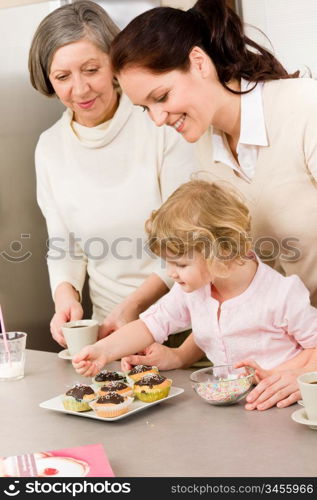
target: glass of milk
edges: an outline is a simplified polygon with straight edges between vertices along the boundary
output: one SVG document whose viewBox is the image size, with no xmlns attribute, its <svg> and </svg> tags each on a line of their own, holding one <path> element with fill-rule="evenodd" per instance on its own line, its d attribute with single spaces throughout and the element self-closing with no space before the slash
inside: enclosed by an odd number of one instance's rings
<svg viewBox="0 0 317 500">
<path fill-rule="evenodd" d="M 24 377 L 25 352 L 26 346 L 26 340 L 27 334 L 23 332 L 7 332 L 6 334 L 9 353 L 6 350 L 6 345 L 3 338 L 3 334 L 0 332 L 0 381 L 5 381 L 18 380 Z"/>
</svg>

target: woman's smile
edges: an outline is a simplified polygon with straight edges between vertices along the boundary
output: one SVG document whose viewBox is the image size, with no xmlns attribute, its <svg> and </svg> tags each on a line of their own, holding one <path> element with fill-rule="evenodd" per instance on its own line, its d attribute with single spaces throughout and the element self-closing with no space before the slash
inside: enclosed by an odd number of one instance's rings
<svg viewBox="0 0 317 500">
<path fill-rule="evenodd" d="M 175 123 L 171 125 L 177 132 L 181 133 L 184 127 L 185 120 L 186 118 L 186 114 L 184 113 Z"/>
<path fill-rule="evenodd" d="M 78 106 L 83 109 L 88 109 L 92 107 L 94 105 L 97 98 L 96 98 L 83 102 L 81 102 L 77 103 Z"/>
</svg>

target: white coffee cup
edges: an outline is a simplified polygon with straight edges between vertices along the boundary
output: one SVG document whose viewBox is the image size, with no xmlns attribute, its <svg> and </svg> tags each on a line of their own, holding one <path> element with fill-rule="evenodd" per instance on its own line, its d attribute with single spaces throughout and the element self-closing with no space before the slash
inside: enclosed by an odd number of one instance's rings
<svg viewBox="0 0 317 500">
<path fill-rule="evenodd" d="M 81 349 L 87 345 L 93 344 L 97 341 L 98 337 L 98 330 L 99 326 L 98 321 L 86 319 L 88 320 L 82 319 L 84 320 L 77 320 L 65 323 L 61 327 L 68 350 L 70 355 L 72 356 L 78 353 Z"/>
<path fill-rule="evenodd" d="M 297 379 L 299 387 L 308 419 L 312 421 L 317 421 L 317 371 L 312 372 L 308 372 L 301 375 Z"/>
</svg>

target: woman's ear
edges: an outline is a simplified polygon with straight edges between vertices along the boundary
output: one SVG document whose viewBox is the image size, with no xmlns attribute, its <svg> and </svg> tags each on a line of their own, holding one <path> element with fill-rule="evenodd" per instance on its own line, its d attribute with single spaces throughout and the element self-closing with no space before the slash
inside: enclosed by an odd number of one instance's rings
<svg viewBox="0 0 317 500">
<path fill-rule="evenodd" d="M 205 79 L 208 75 L 209 76 L 212 65 L 211 59 L 210 58 L 206 52 L 199 47 L 198 46 L 194 46 L 191 50 L 189 54 L 189 58 L 191 65 L 192 68 L 199 72 L 200 75 Z"/>
</svg>

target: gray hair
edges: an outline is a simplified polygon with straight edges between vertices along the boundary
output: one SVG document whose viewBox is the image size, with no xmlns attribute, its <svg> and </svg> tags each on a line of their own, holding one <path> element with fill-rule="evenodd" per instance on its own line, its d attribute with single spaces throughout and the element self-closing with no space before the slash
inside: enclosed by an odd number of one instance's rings
<svg viewBox="0 0 317 500">
<path fill-rule="evenodd" d="M 91 0 L 79 0 L 72 4 L 65 5 L 55 10 L 45 17 L 38 27 L 34 35 L 29 53 L 29 59 L 28 64 L 31 83 L 34 88 L 46 96 L 51 96 L 55 94 L 54 90 L 49 79 L 49 73 L 53 57 L 56 51 L 61 47 L 67 44 L 79 41 L 85 38 L 90 40 L 100 49 L 105 53 L 109 53 L 111 43 L 120 30 L 111 19 L 104 9 Z"/>
</svg>

